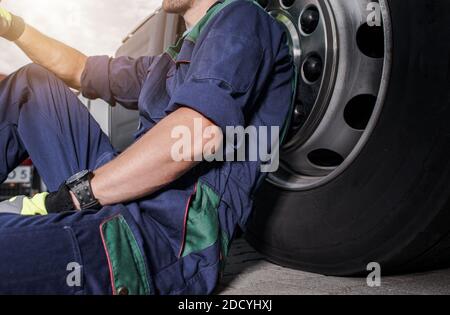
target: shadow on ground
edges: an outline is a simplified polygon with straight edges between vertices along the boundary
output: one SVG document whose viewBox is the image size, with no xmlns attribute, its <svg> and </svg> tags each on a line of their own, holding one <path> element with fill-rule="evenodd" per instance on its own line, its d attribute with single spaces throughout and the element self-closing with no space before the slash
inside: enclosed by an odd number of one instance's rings
<svg viewBox="0 0 450 315">
<path fill-rule="evenodd" d="M 222 295 L 310 295 L 314 294 L 323 295 L 335 294 L 342 295 L 348 294 L 355 295 L 365 294 L 370 295 L 380 294 L 384 295 L 405 294 L 450 294 L 450 270 L 443 270 L 425 273 L 382 278 L 381 287 L 373 288 L 368 287 L 365 278 L 346 278 L 330 277 L 284 268 L 271 263 L 258 253 L 243 239 L 238 239 L 233 244 L 224 273 L 224 277 L 216 293 Z"/>
</svg>

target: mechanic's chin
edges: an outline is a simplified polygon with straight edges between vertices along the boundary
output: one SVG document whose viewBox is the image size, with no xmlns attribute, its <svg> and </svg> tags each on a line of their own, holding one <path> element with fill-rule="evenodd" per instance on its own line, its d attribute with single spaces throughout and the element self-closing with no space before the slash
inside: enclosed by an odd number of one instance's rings
<svg viewBox="0 0 450 315">
<path fill-rule="evenodd" d="M 168 13 L 178 14 L 183 15 L 186 11 L 192 7 L 195 0 L 163 0 L 163 10 Z"/>
</svg>

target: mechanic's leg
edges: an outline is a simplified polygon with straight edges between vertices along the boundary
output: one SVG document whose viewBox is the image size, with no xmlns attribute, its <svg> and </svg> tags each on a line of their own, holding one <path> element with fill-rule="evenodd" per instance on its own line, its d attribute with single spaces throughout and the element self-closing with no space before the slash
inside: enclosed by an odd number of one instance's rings
<svg viewBox="0 0 450 315">
<path fill-rule="evenodd" d="M 132 294 L 153 292 L 147 272 L 146 258 L 142 254 L 144 246 L 140 230 L 127 206 L 104 207 L 100 212 L 88 211 L 27 217 L 10 214 L 0 214 L 0 293 L 43 294 L 75 294 L 79 293 L 96 294 L 128 292 Z M 4 180 L 9 172 L 30 155 L 50 190 L 56 190 L 62 182 L 74 173 L 84 169 L 94 169 L 112 159 L 115 153 L 107 137 L 101 131 L 98 125 L 73 93 L 58 79 L 40 66 L 30 65 L 10 76 L 0 84 L 0 180 Z"/>
<path fill-rule="evenodd" d="M 0 182 L 4 181 L 9 173 L 29 155 L 50 191 L 55 191 L 70 176 L 84 169 L 94 169 L 113 158 L 114 151 L 107 137 L 101 130 L 97 123 L 82 104 L 74 93 L 59 79 L 41 66 L 31 64 L 21 69 L 4 80 L 0 85 Z"/>
<path fill-rule="evenodd" d="M 145 258 L 142 254 L 142 242 L 139 231 L 127 208 L 121 205 L 107 207 L 98 212 L 87 211 L 43 216 L 20 216 L 9 214 L 0 214 L 0 294 L 131 294 L 150 294 L 154 293 Z"/>
</svg>

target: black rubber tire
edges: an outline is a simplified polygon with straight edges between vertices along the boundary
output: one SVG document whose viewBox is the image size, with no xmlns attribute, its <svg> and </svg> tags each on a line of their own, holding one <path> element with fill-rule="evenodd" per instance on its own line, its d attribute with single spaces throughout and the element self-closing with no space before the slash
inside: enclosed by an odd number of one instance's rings
<svg viewBox="0 0 450 315">
<path fill-rule="evenodd" d="M 450 0 L 389 0 L 392 21 L 393 43 L 392 71 L 385 104 L 374 131 L 358 157 L 339 177 L 325 185 L 308 191 L 285 191 L 265 183 L 255 199 L 255 209 L 251 218 L 246 236 L 250 243 L 271 260 L 281 265 L 329 275 L 356 275 L 365 273 L 368 262 L 377 262 L 381 264 L 383 274 L 398 273 L 450 266 L 450 32 Z"/>
</svg>

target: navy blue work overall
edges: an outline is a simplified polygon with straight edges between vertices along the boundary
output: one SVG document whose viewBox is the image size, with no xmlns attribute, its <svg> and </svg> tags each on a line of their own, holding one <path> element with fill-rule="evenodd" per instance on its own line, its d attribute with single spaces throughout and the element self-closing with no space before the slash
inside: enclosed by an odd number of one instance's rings
<svg viewBox="0 0 450 315">
<path fill-rule="evenodd" d="M 208 294 L 213 292 L 218 280 L 223 261 L 237 226 L 244 228 L 252 208 L 252 193 L 263 175 L 260 171 L 261 161 L 203 163 L 169 186 L 146 198 L 129 203 L 105 207 L 100 211 L 86 211 L 27 217 L 9 214 L 0 214 L 0 294 Z M 252 2 L 240 0 L 215 3 L 201 21 L 176 45 L 161 55 L 137 58 L 97 56 L 89 58 L 82 79 L 82 94 L 89 98 L 101 98 L 113 105 L 117 103 L 140 110 L 140 124 L 136 140 L 166 116 L 181 107 L 189 107 L 199 112 L 225 130 L 226 126 L 284 126 L 292 99 L 292 80 L 294 69 L 283 28 L 261 8 Z M 27 157 L 31 157 L 50 191 L 54 191 L 71 175 L 85 169 L 93 170 L 110 161 L 117 155 L 106 136 L 77 97 L 63 82 L 41 66 L 31 64 L 11 75 L 0 84 L 0 177 L 1 181 Z"/>
</svg>

